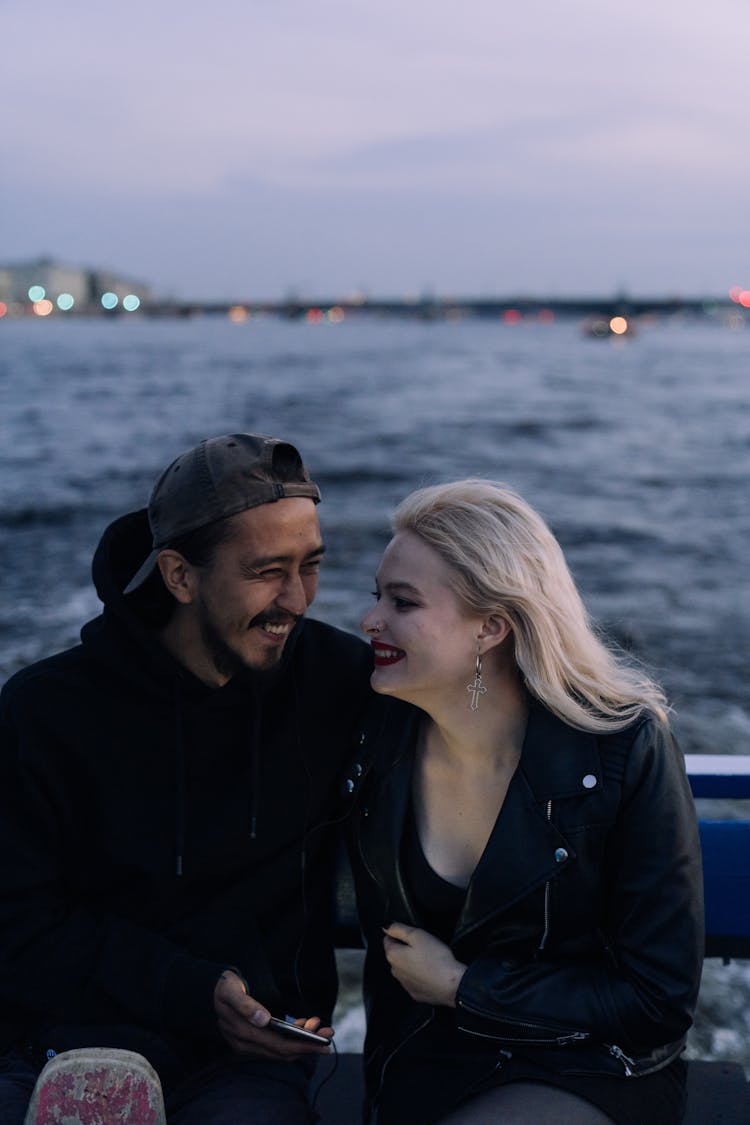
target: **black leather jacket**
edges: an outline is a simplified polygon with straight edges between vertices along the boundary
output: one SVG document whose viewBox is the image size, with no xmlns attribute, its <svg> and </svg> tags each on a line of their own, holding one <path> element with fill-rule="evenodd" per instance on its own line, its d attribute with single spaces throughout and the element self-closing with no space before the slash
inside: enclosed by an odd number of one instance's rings
<svg viewBox="0 0 750 1125">
<path fill-rule="evenodd" d="M 561 1070 L 638 1076 L 660 1068 L 681 1053 L 697 996 L 704 948 L 701 864 L 695 811 L 680 751 L 660 723 L 647 715 L 618 734 L 602 736 L 575 730 L 537 703 L 532 705 L 520 763 L 485 851 L 474 874 L 450 944 L 456 958 L 468 966 L 457 993 L 456 1030 L 506 1050 L 542 1051 L 547 1062 Z M 384 1066 L 401 1045 L 432 1019 L 432 1008 L 415 1003 L 391 975 L 383 954 L 381 927 L 392 921 L 421 925 L 403 878 L 398 852 L 410 788 L 414 739 L 422 712 L 398 701 L 380 699 L 361 735 L 361 758 L 350 773 L 348 787 L 356 801 L 351 820 L 351 843 L 361 921 L 368 950 L 364 981 L 369 1030 L 365 1050 L 369 1094 L 377 1092 Z"/>
</svg>

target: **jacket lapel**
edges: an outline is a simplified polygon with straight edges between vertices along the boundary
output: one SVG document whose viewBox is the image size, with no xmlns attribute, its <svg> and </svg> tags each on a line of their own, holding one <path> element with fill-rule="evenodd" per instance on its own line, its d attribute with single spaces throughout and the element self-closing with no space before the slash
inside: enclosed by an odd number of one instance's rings
<svg viewBox="0 0 750 1125">
<path fill-rule="evenodd" d="M 532 702 L 521 758 L 521 768 L 538 802 L 542 804 L 549 800 L 580 796 L 598 791 L 602 782 L 602 769 L 597 737 L 594 733 L 577 730 L 563 722 L 540 704 Z"/>
<path fill-rule="evenodd" d="M 367 811 L 360 823 L 362 858 L 377 881 L 383 883 L 378 877 L 379 872 L 391 872 L 384 885 L 386 896 L 386 923 L 395 920 L 414 925 L 420 925 L 405 883 L 401 860 L 401 842 L 411 791 L 415 741 L 423 713 L 415 708 L 402 705 L 389 709 L 385 726 L 381 731 L 382 746 L 388 748 L 390 752 L 379 757 L 375 767 L 377 790 L 377 813 L 371 817 Z"/>
<path fill-rule="evenodd" d="M 601 785 L 601 769 L 595 736 L 569 727 L 539 704 L 532 703 L 520 761 L 486 847 L 472 878 L 454 936 L 456 942 L 539 887 L 556 878 L 575 858 L 574 848 L 548 817 L 548 809 L 554 818 L 554 803 L 560 799 L 595 791 Z"/>
<path fill-rule="evenodd" d="M 538 805 L 520 768 L 514 776 L 486 847 L 471 879 L 462 911 L 457 924 L 454 939 L 459 940 L 558 874 L 561 868 L 554 854 L 561 848 L 571 857 L 574 853 L 569 843 L 546 817 L 545 808 Z"/>
<path fill-rule="evenodd" d="M 595 735 L 573 729 L 536 702 L 532 702 L 520 762 L 483 854 L 472 877 L 454 936 L 456 942 L 559 874 L 576 856 L 571 844 L 547 816 L 548 802 L 557 800 L 595 792 L 601 787 L 601 764 Z M 418 916 L 404 881 L 400 855 L 402 834 L 411 790 L 415 738 L 423 712 L 403 705 L 389 709 L 389 716 L 379 733 L 378 742 L 390 752 L 376 754 L 377 813 L 361 820 L 362 857 L 375 879 L 383 885 L 378 873 L 391 873 L 385 881 L 387 917 L 419 926 Z"/>
</svg>

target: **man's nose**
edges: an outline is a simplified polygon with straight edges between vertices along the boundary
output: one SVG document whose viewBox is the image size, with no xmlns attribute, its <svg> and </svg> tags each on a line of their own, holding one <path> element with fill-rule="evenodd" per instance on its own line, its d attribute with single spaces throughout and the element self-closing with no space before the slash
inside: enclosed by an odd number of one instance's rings
<svg viewBox="0 0 750 1125">
<path fill-rule="evenodd" d="M 286 581 L 277 601 L 280 607 L 297 616 L 304 615 L 309 603 L 306 590 L 300 574 L 293 574 L 288 576 Z"/>
</svg>

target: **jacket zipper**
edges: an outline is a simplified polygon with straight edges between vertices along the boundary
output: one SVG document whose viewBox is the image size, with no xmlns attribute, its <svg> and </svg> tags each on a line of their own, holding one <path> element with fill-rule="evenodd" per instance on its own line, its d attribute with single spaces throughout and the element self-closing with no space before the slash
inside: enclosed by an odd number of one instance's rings
<svg viewBox="0 0 750 1125">
<path fill-rule="evenodd" d="M 633 1067 L 636 1065 L 634 1059 L 626 1055 L 618 1045 L 608 1045 L 608 1049 L 610 1054 L 622 1063 L 626 1077 L 631 1077 L 634 1073 Z"/>
<path fill-rule="evenodd" d="M 519 1044 L 537 1043 L 535 1044 L 552 1043 L 563 1045 L 572 1042 L 580 1042 L 590 1038 L 590 1033 L 581 1031 L 561 1032 L 557 1034 L 549 1027 L 531 1022 L 515 1020 L 504 1017 L 502 1022 L 507 1026 L 545 1033 L 534 1038 L 526 1037 L 515 1037 L 511 1035 L 484 1033 L 461 1027 L 460 1031 L 477 1037 Z M 459 1001 L 459 1007 L 475 1015 L 491 1020 L 495 1018 L 493 1014 L 468 1004 L 464 1001 Z"/>
<path fill-rule="evenodd" d="M 548 880 L 545 885 L 544 900 L 544 931 L 537 951 L 543 951 L 548 940 L 550 923 L 550 909 L 551 881 Z M 552 808 L 552 800 L 548 800 L 546 810 L 546 817 L 548 824 L 551 820 Z"/>
<path fill-rule="evenodd" d="M 528 1037 L 515 1037 L 504 1035 L 495 1035 L 475 1031 L 470 1029 L 460 1028 L 463 1033 L 479 1038 L 517 1045 L 547 1045 L 552 1044 L 563 1046 L 569 1043 L 584 1041 L 590 1037 L 588 1033 L 578 1031 L 553 1037 L 534 1038 Z M 537 1025 L 518 1023 L 517 1027 L 527 1027 L 532 1029 Z"/>
<path fill-rule="evenodd" d="M 378 1086 L 372 1099 L 371 1104 L 372 1109 L 375 1109 L 383 1086 L 386 1070 L 388 1066 L 398 1052 L 413 1038 L 427 1026 L 431 1023 L 434 1017 L 434 1007 L 429 1016 L 415 1028 L 402 1040 L 397 1044 L 393 1048 L 384 1060 L 380 1070 L 378 1081 Z"/>
</svg>

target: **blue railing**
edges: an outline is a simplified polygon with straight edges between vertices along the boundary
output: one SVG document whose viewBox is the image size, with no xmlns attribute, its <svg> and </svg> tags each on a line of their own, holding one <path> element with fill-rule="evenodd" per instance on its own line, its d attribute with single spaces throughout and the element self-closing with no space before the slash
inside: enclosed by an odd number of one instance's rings
<svg viewBox="0 0 750 1125">
<path fill-rule="evenodd" d="M 706 926 L 706 956 L 750 958 L 750 803 L 743 818 L 699 820 L 704 872 Z M 686 767 L 695 799 L 718 798 L 723 800 L 750 801 L 750 755 L 686 755 Z"/>
</svg>

